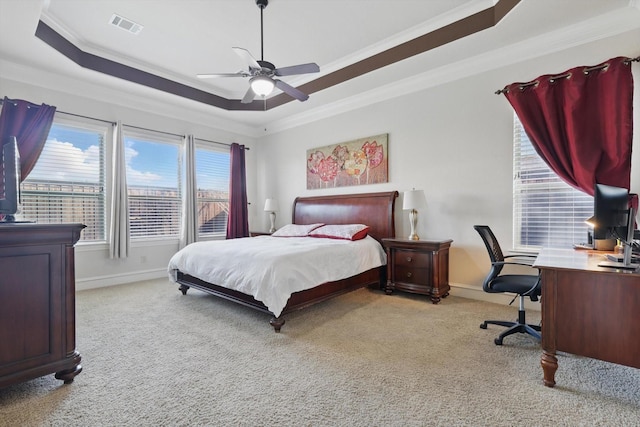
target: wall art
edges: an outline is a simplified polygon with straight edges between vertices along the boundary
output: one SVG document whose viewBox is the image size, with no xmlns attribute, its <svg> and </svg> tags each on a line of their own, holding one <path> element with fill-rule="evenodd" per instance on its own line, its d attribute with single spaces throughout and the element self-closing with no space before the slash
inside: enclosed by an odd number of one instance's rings
<svg viewBox="0 0 640 427">
<path fill-rule="evenodd" d="M 388 133 L 374 136 L 363 138 L 332 145 L 307 150 L 307 189 L 333 188 L 347 186 L 374 184 L 388 182 Z"/>
</svg>

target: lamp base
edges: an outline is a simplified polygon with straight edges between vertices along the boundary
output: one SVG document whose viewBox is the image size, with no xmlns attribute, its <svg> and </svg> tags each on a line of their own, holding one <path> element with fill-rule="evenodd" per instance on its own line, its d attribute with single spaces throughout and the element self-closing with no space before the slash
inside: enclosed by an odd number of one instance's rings
<svg viewBox="0 0 640 427">
<path fill-rule="evenodd" d="M 275 212 L 270 212 L 270 218 L 271 226 L 269 230 L 269 233 L 272 233 L 276 231 L 275 224 L 276 215 Z"/>
<path fill-rule="evenodd" d="M 411 209 L 409 213 L 409 217 L 411 229 L 411 232 L 408 238 L 410 240 L 419 240 L 419 237 L 416 232 L 417 220 L 418 213 L 416 209 Z"/>
</svg>

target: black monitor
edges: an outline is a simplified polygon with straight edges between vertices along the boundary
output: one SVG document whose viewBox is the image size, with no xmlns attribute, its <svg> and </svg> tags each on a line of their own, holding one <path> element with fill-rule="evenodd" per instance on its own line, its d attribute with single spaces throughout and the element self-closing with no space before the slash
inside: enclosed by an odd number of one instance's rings
<svg viewBox="0 0 640 427">
<path fill-rule="evenodd" d="M 629 202 L 629 194 L 628 189 L 601 184 L 596 184 L 594 195 L 594 214 L 593 218 L 594 228 L 594 239 L 626 239 L 627 233 L 627 229 Z"/>
<path fill-rule="evenodd" d="M 593 218 L 594 228 L 594 239 L 617 239 L 621 241 L 624 246 L 624 254 L 619 261 L 615 256 L 606 261 L 599 264 L 599 266 L 629 269 L 636 269 L 638 264 L 631 263 L 632 246 L 635 226 L 635 210 L 629 206 L 629 191 L 625 188 L 618 187 L 601 184 L 596 184 L 594 195 L 594 214 Z"/>
<path fill-rule="evenodd" d="M 18 149 L 17 142 L 15 137 L 9 137 L 9 140 L 5 141 L 2 147 L 2 174 L 0 182 L 0 215 L 3 215 L 3 222 L 11 222 L 15 221 L 15 215 L 19 209 L 20 201 L 20 157 Z"/>
</svg>

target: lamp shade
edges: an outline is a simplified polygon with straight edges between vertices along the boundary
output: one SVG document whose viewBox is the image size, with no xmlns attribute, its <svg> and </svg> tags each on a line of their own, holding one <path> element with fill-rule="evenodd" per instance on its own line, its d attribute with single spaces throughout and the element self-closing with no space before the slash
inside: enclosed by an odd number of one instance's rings
<svg viewBox="0 0 640 427">
<path fill-rule="evenodd" d="M 588 227 L 593 228 L 596 226 L 595 217 L 596 216 L 591 216 L 591 217 L 587 219 L 584 221 L 587 225 Z"/>
<path fill-rule="evenodd" d="M 269 212 L 274 212 L 278 210 L 278 203 L 276 199 L 269 198 L 265 200 L 264 211 Z"/>
<path fill-rule="evenodd" d="M 250 85 L 253 91 L 257 95 L 263 97 L 269 95 L 273 91 L 274 87 L 274 82 L 269 78 L 265 76 L 255 76 L 250 81 Z"/>
<path fill-rule="evenodd" d="M 414 189 L 410 191 L 405 191 L 403 194 L 403 210 L 408 210 L 417 209 L 426 206 L 426 200 L 425 195 L 423 190 L 416 190 Z"/>
</svg>

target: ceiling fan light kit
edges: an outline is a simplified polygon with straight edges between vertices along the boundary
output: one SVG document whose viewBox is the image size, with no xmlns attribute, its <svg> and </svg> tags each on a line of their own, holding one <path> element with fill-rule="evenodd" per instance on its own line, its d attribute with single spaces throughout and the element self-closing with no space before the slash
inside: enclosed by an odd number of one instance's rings
<svg viewBox="0 0 640 427">
<path fill-rule="evenodd" d="M 198 74 L 197 77 L 202 78 L 229 77 L 251 77 L 249 83 L 249 87 L 240 103 L 251 103 L 257 95 L 264 98 L 270 94 L 275 87 L 292 97 L 301 101 L 305 101 L 310 97 L 298 89 L 281 80 L 273 78 L 276 77 L 312 73 L 316 73 L 320 71 L 319 66 L 314 63 L 302 64 L 280 68 L 276 68 L 274 64 L 264 60 L 263 19 L 263 11 L 268 4 L 268 0 L 256 0 L 256 5 L 260 8 L 261 50 L 261 60 L 257 60 L 252 56 L 248 50 L 234 46 L 233 49 L 248 65 L 248 70 L 235 73 Z"/>
<path fill-rule="evenodd" d="M 253 91 L 255 95 L 263 97 L 268 96 L 274 89 L 275 85 L 274 81 L 269 78 L 265 76 L 257 76 L 250 79 L 250 86 Z"/>
</svg>

